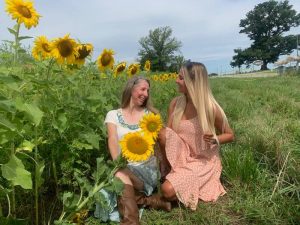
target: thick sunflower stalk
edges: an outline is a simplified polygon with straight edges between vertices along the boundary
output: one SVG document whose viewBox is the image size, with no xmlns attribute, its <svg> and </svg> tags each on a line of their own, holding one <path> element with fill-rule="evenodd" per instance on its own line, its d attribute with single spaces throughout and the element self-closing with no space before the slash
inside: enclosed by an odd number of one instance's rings
<svg viewBox="0 0 300 225">
<path fill-rule="evenodd" d="M 64 193 L 62 198 L 63 204 L 63 211 L 60 217 L 54 223 L 58 225 L 61 224 L 67 224 L 78 221 L 78 215 L 80 215 L 84 212 L 88 211 L 96 201 L 105 204 L 99 200 L 99 191 L 104 188 L 109 188 L 116 193 L 120 194 L 123 189 L 123 183 L 119 179 L 114 177 L 114 175 L 118 169 L 126 166 L 126 163 L 122 157 L 120 157 L 112 162 L 105 163 L 103 158 L 97 158 L 97 169 L 93 175 L 93 176 L 95 182 L 93 186 L 85 177 L 80 177 L 77 173 L 76 178 L 77 182 L 80 188 L 80 194 L 73 193 L 69 192 Z"/>
</svg>

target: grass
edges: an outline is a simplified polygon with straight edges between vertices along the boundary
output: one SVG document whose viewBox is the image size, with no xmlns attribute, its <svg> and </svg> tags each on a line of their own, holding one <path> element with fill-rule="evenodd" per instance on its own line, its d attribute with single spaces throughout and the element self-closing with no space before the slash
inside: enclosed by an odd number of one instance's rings
<svg viewBox="0 0 300 225">
<path fill-rule="evenodd" d="M 299 141 L 300 129 L 300 77 L 246 78 L 237 79 L 233 78 L 215 78 L 211 80 L 213 92 L 227 114 L 236 136 L 236 140 L 233 144 L 224 145 L 221 150 L 223 165 L 222 181 L 226 189 L 227 194 L 214 203 L 206 203 L 201 201 L 195 213 L 182 207 L 175 208 L 171 213 L 147 210 L 142 219 L 142 224 L 184 224 L 188 225 L 203 224 L 221 225 L 230 224 L 275 224 L 297 224 L 300 220 L 300 200 L 299 196 L 300 190 L 300 145 Z"/>
</svg>

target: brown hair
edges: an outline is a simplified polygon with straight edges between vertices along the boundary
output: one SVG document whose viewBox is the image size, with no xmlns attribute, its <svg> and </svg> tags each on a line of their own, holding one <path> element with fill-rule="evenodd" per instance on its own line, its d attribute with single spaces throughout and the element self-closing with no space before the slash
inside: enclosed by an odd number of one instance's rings
<svg viewBox="0 0 300 225">
<path fill-rule="evenodd" d="M 149 85 L 149 89 L 150 87 L 150 80 L 142 76 L 134 76 L 128 80 L 122 93 L 121 106 L 121 108 L 124 108 L 128 106 L 130 102 L 131 96 L 132 91 L 135 85 L 136 85 L 142 80 L 146 81 Z M 156 114 L 157 112 L 158 114 L 158 110 L 153 107 L 151 101 L 150 97 L 150 93 L 149 93 L 147 98 L 142 106 L 147 108 L 150 111 Z"/>
</svg>

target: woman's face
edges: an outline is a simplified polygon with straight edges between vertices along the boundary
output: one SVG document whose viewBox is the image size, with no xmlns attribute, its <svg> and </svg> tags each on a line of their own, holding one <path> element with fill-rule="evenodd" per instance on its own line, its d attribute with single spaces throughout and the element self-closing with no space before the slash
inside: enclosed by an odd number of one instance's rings
<svg viewBox="0 0 300 225">
<path fill-rule="evenodd" d="M 142 106 L 147 99 L 149 94 L 149 85 L 147 81 L 145 80 L 140 79 L 137 84 L 135 84 L 132 90 L 131 95 L 131 101 L 134 105 L 141 106 Z"/>
<path fill-rule="evenodd" d="M 183 75 L 184 75 L 183 72 L 182 68 L 179 72 L 178 76 L 176 80 L 176 84 L 178 85 L 178 91 L 181 93 L 185 94 L 189 91 L 187 91 L 187 87 L 186 87 Z"/>
</svg>

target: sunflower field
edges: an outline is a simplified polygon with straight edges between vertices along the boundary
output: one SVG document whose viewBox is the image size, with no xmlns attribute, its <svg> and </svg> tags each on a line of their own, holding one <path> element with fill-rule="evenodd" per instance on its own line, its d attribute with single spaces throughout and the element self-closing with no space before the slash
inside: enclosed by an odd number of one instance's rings
<svg viewBox="0 0 300 225">
<path fill-rule="evenodd" d="M 165 72 L 151 73 L 151 61 L 146 61 L 144 66 L 137 63 L 115 62 L 115 52 L 111 49 L 103 49 L 95 61 L 91 55 L 95 53 L 92 43 L 80 43 L 68 34 L 51 40 L 42 35 L 34 39 L 32 49 L 23 48 L 22 40 L 29 38 L 20 34 L 20 28 L 32 29 L 37 26 L 41 15 L 36 10 L 32 2 L 21 0 L 5 0 L 7 13 L 17 24 L 8 30 L 15 40 L 3 42 L 0 49 L 0 224 L 40 225 L 57 224 L 109 224 L 101 222 L 93 216 L 96 201 L 105 208 L 107 203 L 99 191 L 103 187 L 120 194 L 123 185 L 113 175 L 118 168 L 124 166 L 123 158 L 111 162 L 107 146 L 106 131 L 103 122 L 108 111 L 119 107 L 121 92 L 128 78 L 136 74 L 144 75 L 152 81 L 150 91 L 154 105 L 160 112 L 164 123 L 169 102 L 177 95 L 175 80 L 177 74 Z M 228 193 L 215 203 L 200 203 L 195 213 L 178 205 L 169 213 L 151 210 L 145 210 L 141 221 L 142 225 L 205 224 L 258 224 L 299 224 L 300 218 L 300 88 L 300 78 L 295 75 L 287 75 L 283 77 L 263 78 L 210 78 L 214 95 L 225 110 L 236 137 L 236 142 L 222 146 L 221 154 L 223 166 L 222 181 Z M 154 134 L 159 127 L 155 125 L 146 127 L 149 122 L 159 120 L 151 116 L 141 125 Z"/>
</svg>

